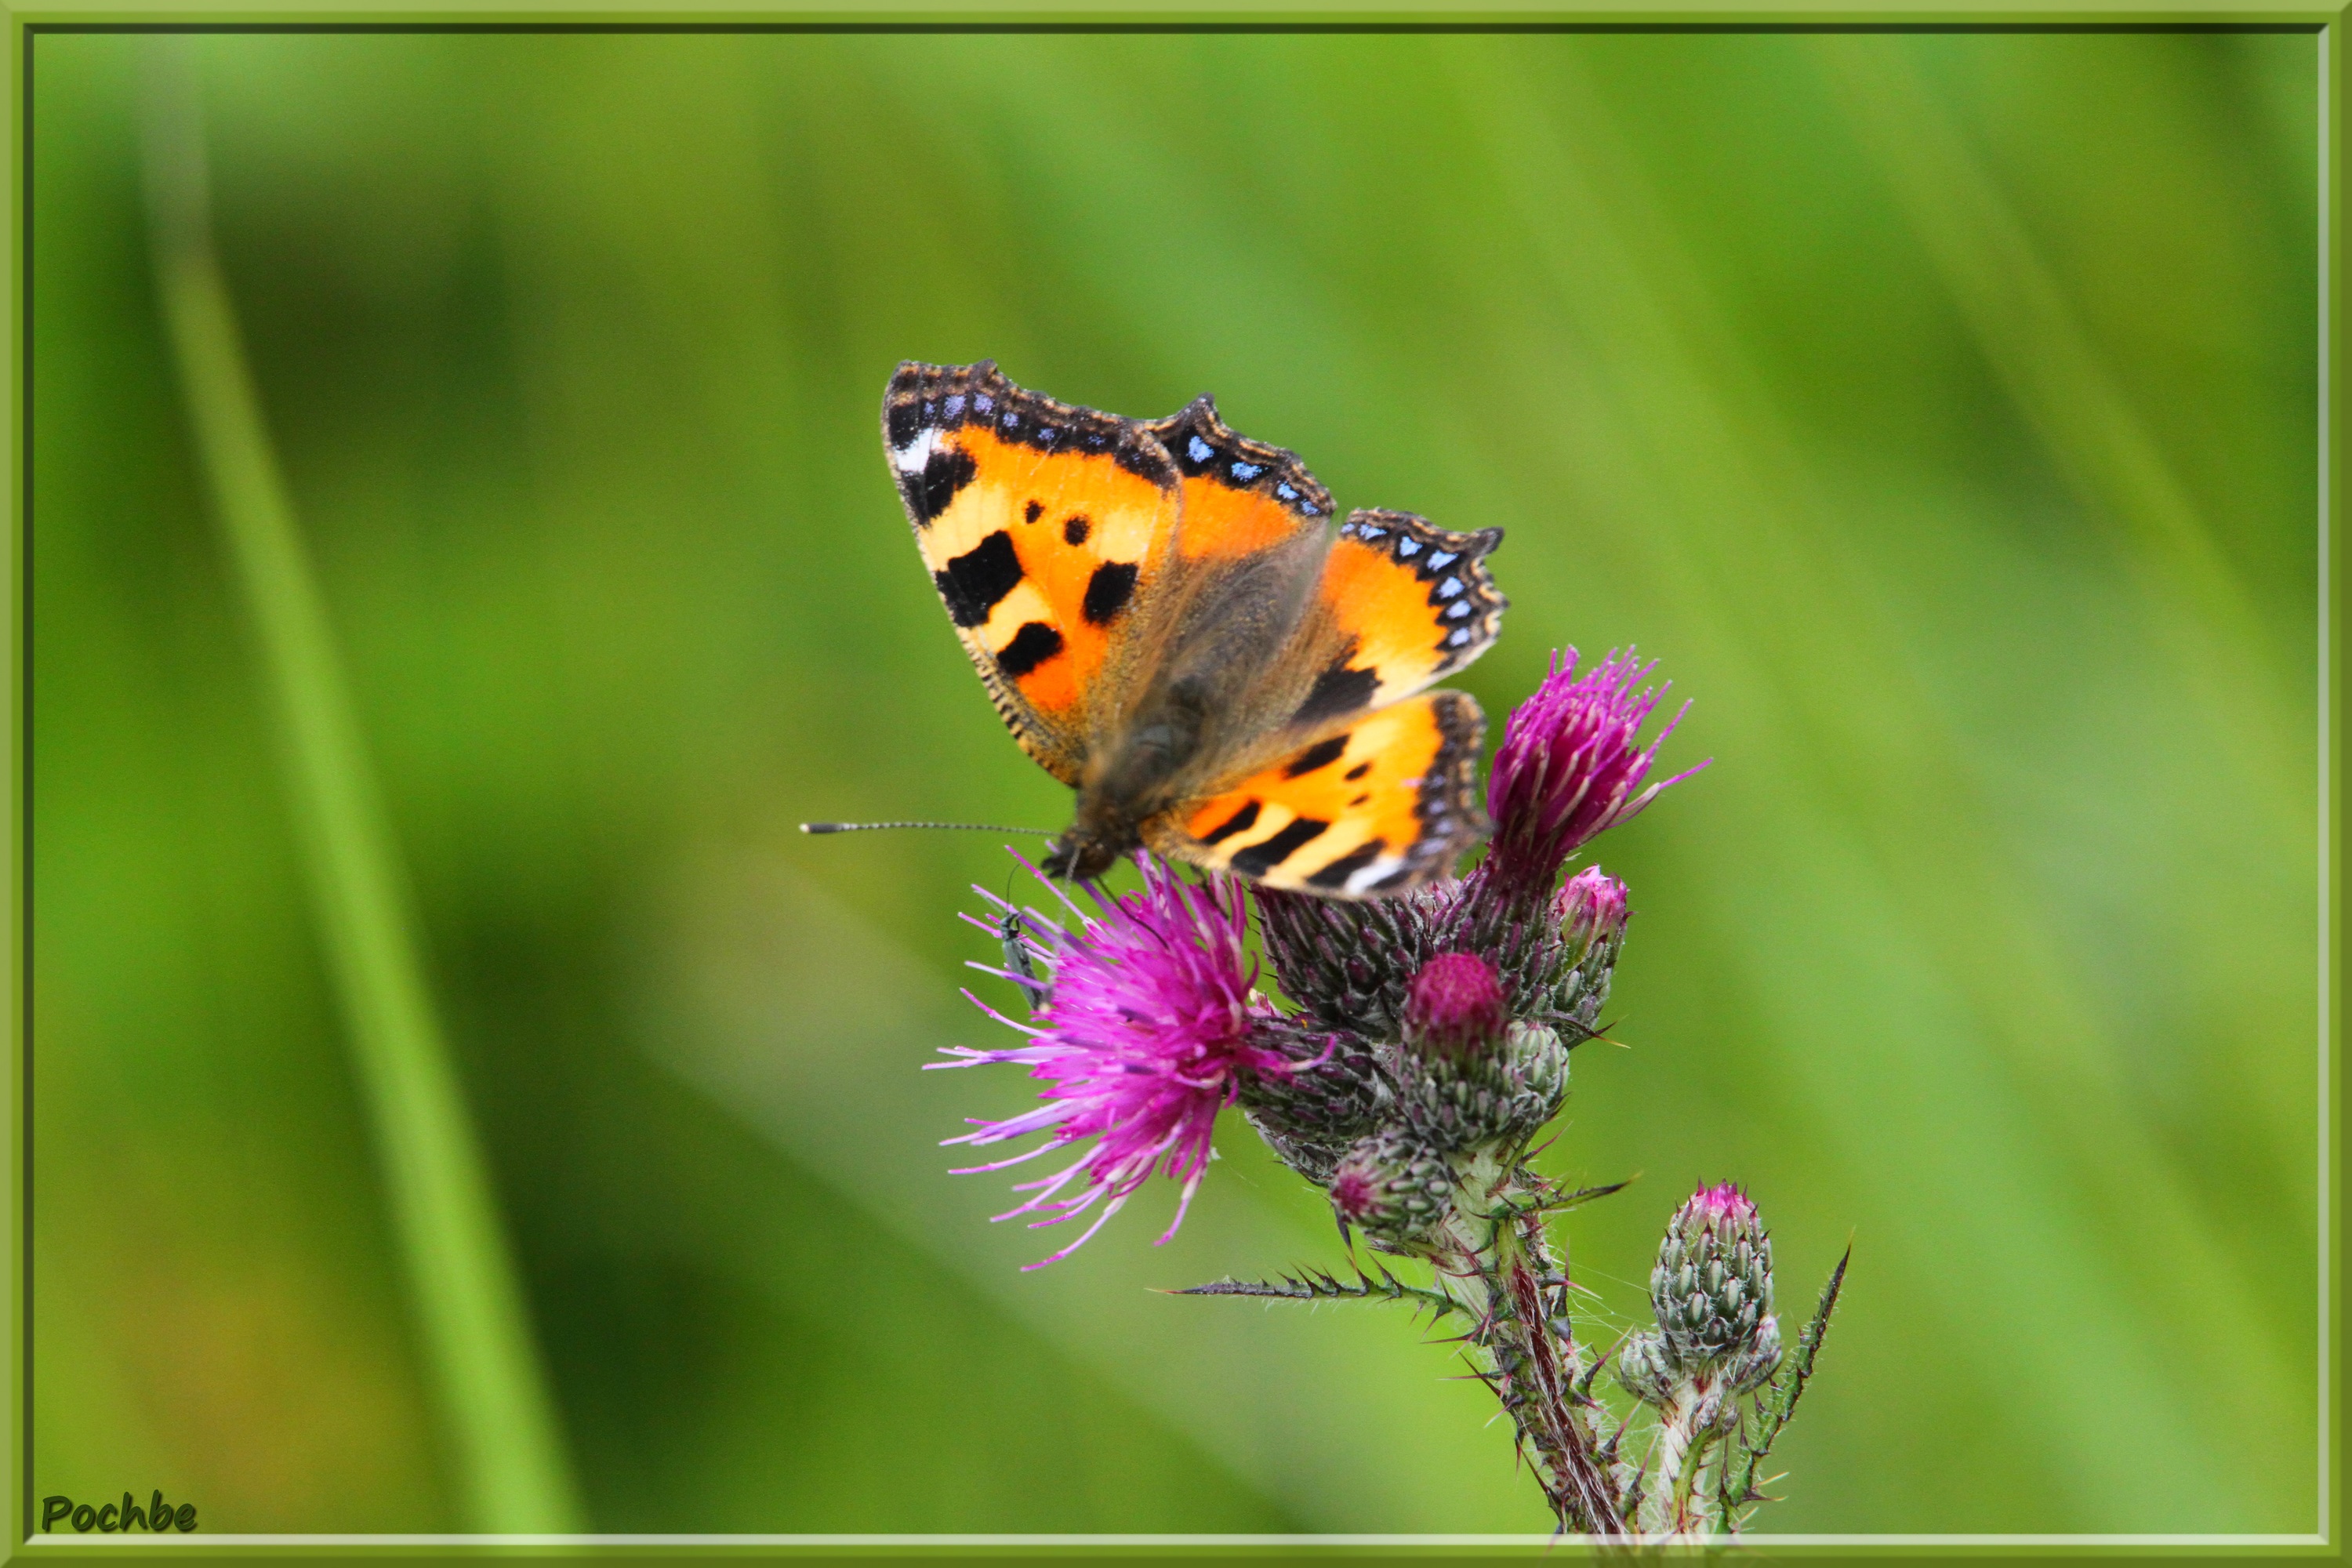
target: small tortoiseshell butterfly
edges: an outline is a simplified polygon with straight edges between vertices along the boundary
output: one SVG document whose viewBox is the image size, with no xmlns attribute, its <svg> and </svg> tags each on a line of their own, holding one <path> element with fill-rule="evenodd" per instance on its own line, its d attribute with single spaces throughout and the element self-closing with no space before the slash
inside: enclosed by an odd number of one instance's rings
<svg viewBox="0 0 2352 1568">
<path fill-rule="evenodd" d="M 1495 640 L 1506 604 L 1482 563 L 1502 532 L 1449 533 L 1408 512 L 1355 510 L 1333 531 L 1330 497 L 1294 455 L 1228 430 L 1205 395 L 1171 417 L 1144 422 L 1064 405 L 1010 384 L 991 363 L 947 368 L 908 362 L 891 378 L 882 409 L 885 444 L 908 517 L 948 612 L 1002 716 L 1028 754 L 1076 792 L 1075 824 L 1050 849 L 1045 868 L 1059 877 L 1095 878 L 1135 847 L 1279 888 L 1339 898 L 1390 895 L 1444 871 L 1488 831 L 1473 788 L 1484 716 L 1467 694 L 1422 689 L 1468 664 Z"/>
</svg>

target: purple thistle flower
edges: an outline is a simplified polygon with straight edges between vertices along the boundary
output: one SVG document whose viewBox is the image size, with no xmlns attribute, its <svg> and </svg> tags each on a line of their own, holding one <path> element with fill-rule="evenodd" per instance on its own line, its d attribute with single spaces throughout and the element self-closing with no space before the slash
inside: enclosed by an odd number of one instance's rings
<svg viewBox="0 0 2352 1568">
<path fill-rule="evenodd" d="M 1635 740 L 1661 694 L 1633 689 L 1655 667 L 1612 655 L 1580 677 L 1575 673 L 1576 649 L 1554 656 L 1550 672 L 1534 693 L 1511 712 L 1491 768 L 1487 810 L 1496 825 L 1488 858 L 1481 867 L 1486 879 L 1515 891 L 1546 892 L 1570 856 L 1596 835 L 1637 815 L 1664 788 L 1697 769 L 1642 787 L 1660 745 L 1680 720 L 1679 711 L 1644 749 Z"/>
<path fill-rule="evenodd" d="M 1144 889 L 1115 899 L 1087 884 L 1102 917 L 1089 917 L 1031 867 L 1075 920 L 1068 927 L 1026 913 L 1028 955 L 1052 971 L 1051 990 L 1031 1025 L 1016 1024 L 966 993 L 984 1012 L 1033 1037 L 1027 1046 L 992 1051 L 949 1047 L 958 1060 L 933 1068 L 1019 1061 L 1046 1085 L 1039 1107 L 1003 1122 L 973 1121 L 977 1131 L 944 1142 L 984 1147 L 1041 1131 L 1049 1141 L 1024 1153 L 958 1173 L 1001 1170 L 1062 1145 L 1095 1140 L 1078 1158 L 1053 1174 L 1014 1188 L 1033 1194 L 1003 1215 L 1042 1215 L 1032 1226 L 1055 1225 L 1094 1209 L 1093 1221 L 1076 1241 L 1026 1269 L 1058 1261 L 1091 1237 L 1157 1170 L 1182 1184 L 1176 1216 L 1159 1241 L 1173 1237 L 1211 1157 L 1211 1137 L 1218 1113 L 1237 1098 L 1244 1074 L 1287 1075 L 1297 1064 L 1252 1040 L 1253 1026 L 1276 1015 L 1255 989 L 1256 966 L 1244 962 L 1248 916 L 1240 884 L 1223 876 L 1189 885 L 1150 857 L 1138 854 Z M 1007 910 L 1012 906 L 982 889 L 982 896 Z M 1008 971 L 972 965 L 1018 982 Z M 995 932 L 998 922 L 974 921 Z"/>
</svg>

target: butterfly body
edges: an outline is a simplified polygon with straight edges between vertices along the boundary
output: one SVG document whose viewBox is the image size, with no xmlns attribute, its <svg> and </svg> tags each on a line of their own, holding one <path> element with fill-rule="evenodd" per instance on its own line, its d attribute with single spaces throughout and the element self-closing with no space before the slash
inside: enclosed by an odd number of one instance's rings
<svg viewBox="0 0 2352 1568">
<path fill-rule="evenodd" d="M 1274 885 L 1338 897 L 1382 896 L 1441 872 L 1486 832 L 1473 782 L 1484 720 L 1466 694 L 1420 690 L 1490 646 L 1506 604 L 1482 565 L 1500 531 L 1453 534 L 1404 512 L 1356 511 L 1335 530 L 1330 497 L 1293 455 L 1231 432 L 1205 397 L 1164 420 L 1138 421 L 1065 405 L 1013 386 L 989 363 L 949 368 L 908 363 L 893 378 L 883 406 L 886 449 L 936 587 L 1000 713 L 1030 755 L 1077 793 L 1073 825 L 1049 853 L 1048 871 L 1089 879 L 1137 847 Z"/>
</svg>

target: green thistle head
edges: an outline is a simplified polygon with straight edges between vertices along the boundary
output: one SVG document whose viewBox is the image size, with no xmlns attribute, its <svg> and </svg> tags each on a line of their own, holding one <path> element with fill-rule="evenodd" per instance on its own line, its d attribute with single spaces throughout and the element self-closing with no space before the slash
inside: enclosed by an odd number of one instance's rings
<svg viewBox="0 0 2352 1568">
<path fill-rule="evenodd" d="M 1681 1374 L 1709 1372 L 1732 1363 L 1733 1380 L 1740 1388 L 1752 1387 L 1769 1375 L 1780 1356 L 1779 1331 L 1772 1314 L 1771 1242 L 1751 1201 L 1732 1184 L 1700 1189 L 1675 1215 L 1667 1228 L 1650 1282 L 1664 1363 Z"/>
</svg>

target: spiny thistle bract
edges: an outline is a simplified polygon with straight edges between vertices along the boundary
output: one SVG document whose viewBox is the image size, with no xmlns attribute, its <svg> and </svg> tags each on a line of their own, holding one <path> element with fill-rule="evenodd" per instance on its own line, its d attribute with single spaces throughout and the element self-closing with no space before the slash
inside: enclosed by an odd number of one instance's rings
<svg viewBox="0 0 2352 1568">
<path fill-rule="evenodd" d="M 1603 1363 L 1574 1331 L 1567 1271 L 1549 1242 L 1548 1217 L 1623 1185 L 1566 1193 L 1531 1168 L 1528 1153 L 1567 1099 L 1572 1051 L 1598 1033 L 1631 912 L 1626 886 L 1593 866 L 1567 876 L 1570 860 L 1596 836 L 1643 811 L 1674 779 L 1648 781 L 1664 730 L 1640 739 L 1658 696 L 1637 689 L 1650 668 L 1613 656 L 1580 676 L 1570 648 L 1508 719 L 1486 792 L 1493 846 L 1475 870 L 1385 900 L 1336 900 L 1254 888 L 1213 873 L 1194 883 L 1139 853 L 1140 890 L 1116 897 L 1088 883 L 1089 912 L 1044 876 L 1051 916 L 979 889 L 993 912 L 972 921 L 999 940 L 1003 964 L 973 963 L 1017 988 L 1028 1022 L 978 1006 L 1030 1039 L 997 1051 L 950 1047 L 946 1067 L 1018 1062 L 1045 1085 L 1036 1109 L 949 1140 L 984 1147 L 1038 1133 L 1038 1146 L 975 1170 L 996 1171 L 1054 1149 L 1085 1145 L 1009 1213 L 1048 1226 L 1090 1215 L 1085 1233 L 1031 1268 L 1068 1257 L 1158 1172 L 1179 1183 L 1178 1223 L 1202 1181 L 1218 1114 L 1237 1104 L 1278 1160 L 1327 1194 L 1343 1238 L 1428 1266 L 1426 1287 L 1359 1260 L 1354 1285 L 1313 1267 L 1262 1281 L 1222 1280 L 1192 1292 L 1286 1300 L 1404 1300 L 1470 1324 L 1459 1343 L 1508 1415 L 1562 1530 L 1604 1537 L 1695 1538 L 1737 1531 L 1754 1502 L 1756 1468 L 1803 1390 L 1843 1278 L 1843 1263 L 1785 1365 L 1772 1303 L 1771 1244 L 1753 1205 L 1737 1186 L 1704 1187 L 1673 1216 L 1651 1279 L 1655 1330 L 1634 1336 L 1612 1361 L 1654 1435 L 1645 1453 L 1594 1392 Z M 1251 902 L 1287 1011 L 1264 995 L 1246 945 Z"/>
</svg>

